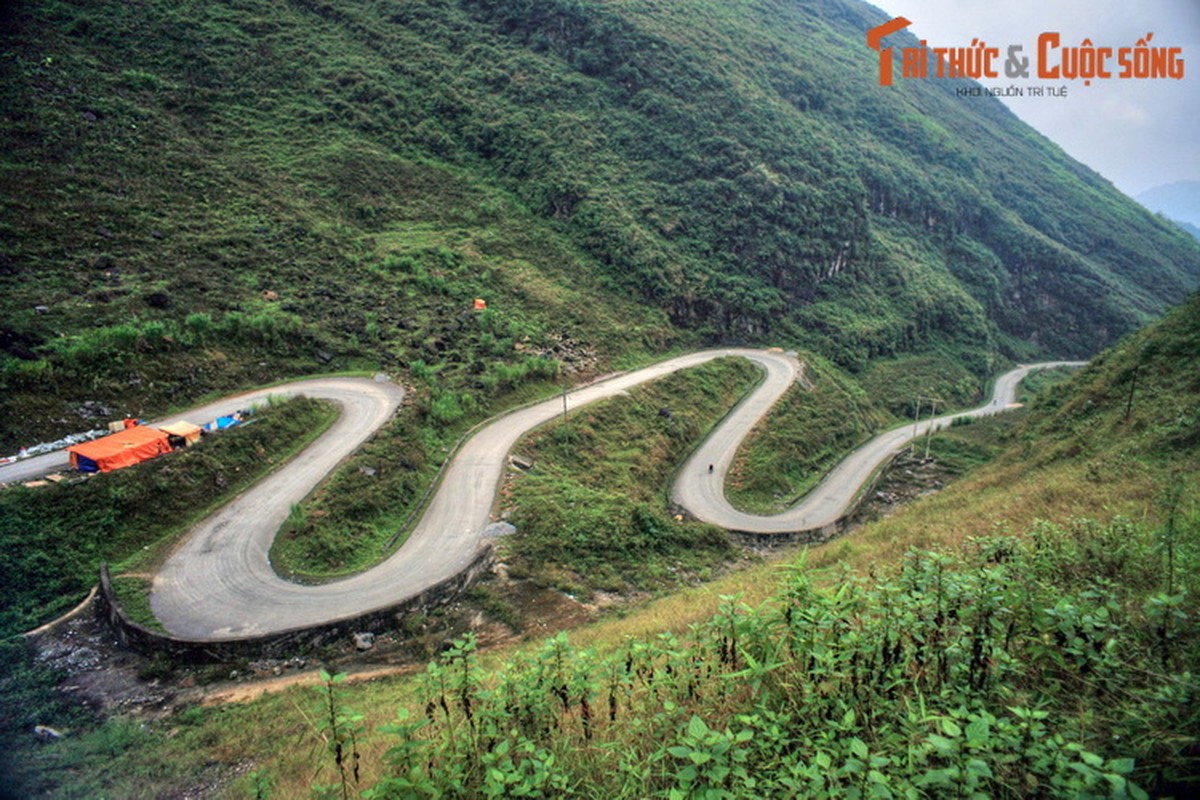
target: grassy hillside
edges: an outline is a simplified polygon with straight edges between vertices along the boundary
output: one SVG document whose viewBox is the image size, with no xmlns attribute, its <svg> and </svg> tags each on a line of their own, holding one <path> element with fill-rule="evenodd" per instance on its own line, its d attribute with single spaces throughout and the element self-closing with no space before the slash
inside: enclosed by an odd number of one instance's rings
<svg viewBox="0 0 1200 800">
<path fill-rule="evenodd" d="M 708 578 L 741 556 L 723 531 L 705 523 L 674 521 L 665 502 L 677 468 L 706 433 L 761 379 L 761 372 L 744 359 L 723 359 L 631 390 L 628 394 L 580 410 L 565 426 L 559 421 L 529 435 L 515 449 L 535 465 L 528 474 L 513 475 L 503 490 L 503 504 L 518 532 L 499 546 L 512 574 L 529 577 L 583 599 L 590 599 L 594 590 L 617 593 L 655 593 Z"/>
<path fill-rule="evenodd" d="M 420 675 L 292 690 L 242 705 L 200 708 L 147 724 L 118 717 L 49 747 L 14 751 L 13 772 L 63 796 L 169 794 L 216 781 L 228 797 L 301 796 L 317 785 L 332 795 L 369 790 L 373 796 L 677 797 L 706 793 L 733 797 L 956 795 L 1004 797 L 1191 797 L 1200 783 L 1200 717 L 1196 713 L 1200 555 L 1200 294 L 1147 330 L 1127 339 L 1070 379 L 1038 393 L 1019 426 L 1003 420 L 1004 455 L 935 495 L 789 562 L 748 569 L 561 636 L 480 653 L 470 638 L 454 643 Z M 665 422 L 639 395 L 602 413 L 612 424 L 657 436 Z M 611 469 L 599 469 L 585 456 L 598 497 L 607 471 L 618 485 L 627 462 L 614 451 Z M 547 435 L 537 469 L 555 474 L 553 437 Z"/>
<path fill-rule="evenodd" d="M 772 514 L 790 507 L 817 484 L 824 474 L 853 449 L 887 427 L 890 420 L 873 401 L 895 400 L 895 386 L 888 393 L 870 394 L 843 372 L 811 353 L 801 355 L 805 365 L 805 381 L 793 386 L 744 441 L 731 468 L 725 496 L 737 507 L 757 513 Z"/>
<path fill-rule="evenodd" d="M 1005 358 L 1089 354 L 1178 301 L 1200 281 L 1200 245 L 1123 197 L 989 99 L 956 99 L 953 83 L 911 82 L 881 90 L 863 34 L 882 14 L 851 0 L 650 3 L 565 0 L 384 2 L 380 0 L 92 3 L 82 0 L 17 0 L 0 6 L 0 451 L 93 425 L 92 408 L 146 417 L 213 392 L 322 370 L 381 369 L 412 385 L 411 402 L 295 519 L 297 570 L 329 576 L 378 558 L 461 432 L 486 415 L 564 383 L 707 342 L 751 342 L 812 350 L 819 396 L 796 393 L 741 460 L 745 503 L 764 507 L 797 490 L 835 451 L 904 406 L 912 389 L 935 385 L 948 401 L 967 401 Z M 1002 598 L 1027 612 L 1025 633 L 1066 636 L 1073 651 L 1039 652 L 1036 637 L 1006 639 L 990 674 L 967 649 L 935 676 L 912 637 L 889 667 L 931 681 L 881 684 L 854 671 L 883 650 L 844 651 L 828 683 L 805 683 L 812 666 L 765 649 L 782 622 L 732 605 L 690 594 L 673 613 L 675 635 L 700 622 L 696 640 L 654 639 L 669 611 L 587 634 L 610 652 L 635 628 L 650 633 L 637 651 L 649 670 L 705 670 L 718 687 L 771 686 L 759 706 L 738 690 L 666 697 L 672 708 L 644 705 L 659 696 L 620 677 L 622 666 L 555 643 L 532 663 L 575 671 L 540 702 L 526 740 L 482 739 L 452 705 L 427 733 L 434 763 L 459 763 L 472 793 L 490 781 L 558 761 L 529 780 L 625 779 L 594 792 L 696 790 L 701 746 L 731 756 L 726 784 L 749 763 L 775 780 L 813 778 L 791 756 L 814 749 L 819 730 L 781 739 L 796 719 L 843 722 L 834 793 L 916 752 L 926 781 L 965 781 L 977 754 L 1003 785 L 1031 790 L 1118 784 L 1135 756 L 1140 784 L 1168 788 L 1189 775 L 1194 688 L 1179 666 L 1194 660 L 1195 562 L 1197 300 L 1151 333 L 1129 340 L 1057 395 L 1006 457 L 941 495 L 813 555 L 812 564 L 899 565 L 910 546 L 951 545 L 1004 528 L 1018 539 L 1010 564 L 1041 571 L 1026 596 Z M 169 794 L 203 776 L 206 764 L 255 764 L 284 797 L 308 792 L 321 734 L 302 700 L 241 711 L 189 711 L 174 729 L 116 720 L 54 748 L 15 755 L 23 772 L 66 783 L 65 795 Z M 138 527 L 124 505 L 150 492 L 145 508 L 180 482 L 172 461 L 163 472 L 68 488 L 56 504 L 21 490 L 3 495 L 8 551 L 5 627 L 11 632 L 60 609 L 88 583 L 98 557 L 130 556 L 168 531 Z M 546 569 L 588 569 L 596 587 L 638 586 L 677 567 L 707 573 L 727 546 L 709 530 L 688 529 L 654 557 L 619 566 L 597 560 L 594 536 L 613 553 L 630 533 L 649 551 L 666 522 L 647 494 L 634 506 L 590 482 L 615 468 L 653 467 L 652 484 L 687 443 L 651 407 L 653 394 L 611 406 L 596 418 L 646 426 L 639 446 L 656 457 L 609 464 L 606 439 L 581 456 L 590 483 L 551 473 L 551 492 L 529 482 L 520 513 L 531 531 L 572 523 L 571 497 L 590 505 L 580 548 Z M 841 613 L 896 597 L 928 617 L 929 564 L 945 564 L 970 613 L 983 613 L 999 543 L 961 555 L 920 557 L 906 572 L 816 600 L 818 636 L 849 629 L 880 632 L 878 617 Z M 54 678 L 23 671 L 18 647 L 5 647 L 4 728 L 26 735 Z M 405 683 L 346 698 L 378 728 L 401 702 L 424 708 L 429 687 Z M 600 748 L 578 720 L 605 704 L 615 686 L 619 719 Z M 375 735 L 365 782 L 399 774 L 382 755 L 395 741 Z M 312 408 L 280 422 L 276 443 L 320 426 Z M 816 426 L 825 432 L 801 471 L 787 449 Z M 918 722 L 865 715 L 841 699 L 913 712 Z M 594 761 L 547 750 L 538 726 L 572 732 L 557 744 Z M 205 500 L 222 470 L 185 469 Z M 730 372 L 699 411 L 714 416 L 737 376 Z M 284 446 L 266 440 L 226 455 L 232 464 Z M 604 760 L 615 752 L 641 753 L 653 774 Z M 741 580 L 763 600 L 777 582 L 761 571 Z M 529 672 L 502 670 L 503 655 L 491 664 L 523 693 Z M 1011 766 L 1030 753 L 1044 761 L 1032 779 Z M 979 728 L 1005 732 L 984 756 Z M 824 590 L 793 580 L 779 597 Z M 519 543 L 544 568 L 545 543 Z M 1181 582 L 1162 585 L 1168 551 Z M 471 667 L 462 648 L 444 666 Z M 1073 609 L 1045 606 L 1069 591 Z M 72 533 L 82 518 L 101 538 Z M 70 546 L 27 546 L 50 535 Z M 895 791 L 920 776 L 894 773 Z"/>
<path fill-rule="evenodd" d="M 584 373 L 676 346 L 718 340 L 805 345 L 856 371 L 880 355 L 937 354 L 981 378 L 1001 355 L 1089 353 L 1181 298 L 1200 278 L 1200 246 L 1115 191 L 988 99 L 955 99 L 950 83 L 913 81 L 883 91 L 863 35 L 880 13 L 848 0 L 752 3 L 520 2 L 196 2 L 104 4 L 52 0 L 8 3 L 0 14 L 0 385 L 3 448 L 84 424 L 77 411 L 84 399 L 142 413 L 185 402 L 207 391 L 335 366 L 404 371 L 417 361 L 433 367 L 453 392 L 476 388 L 480 375 L 541 355 Z M 495 314 L 484 324 L 467 313 L 475 296 L 487 298 Z"/>
</svg>

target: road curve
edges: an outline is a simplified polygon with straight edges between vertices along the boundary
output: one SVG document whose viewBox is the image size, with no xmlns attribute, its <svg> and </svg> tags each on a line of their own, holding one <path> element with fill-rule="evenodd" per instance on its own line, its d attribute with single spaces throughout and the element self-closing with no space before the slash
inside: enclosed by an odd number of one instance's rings
<svg viewBox="0 0 1200 800">
<path fill-rule="evenodd" d="M 176 549 L 153 580 L 150 600 L 153 613 L 171 634 L 191 639 L 222 640 L 272 634 L 351 618 L 399 603 L 460 572 L 476 555 L 505 471 L 507 455 L 523 434 L 563 413 L 561 396 L 508 413 L 487 424 L 464 443 L 447 467 L 437 491 L 402 548 L 376 567 L 345 579 L 318 586 L 297 585 L 276 575 L 269 562 L 270 543 L 292 507 L 394 413 L 404 395 L 400 388 L 386 381 L 344 378 L 304 380 L 239 395 L 158 422 L 182 418 L 209 419 L 275 395 L 303 394 L 339 403 L 343 413 L 330 429 L 284 466 L 199 524 Z M 845 513 L 861 485 L 881 463 L 929 426 L 945 427 L 953 417 L 993 414 L 1012 404 L 1017 384 L 1030 369 L 1078 363 L 1058 362 L 1017 369 L 998 378 L 991 402 L 979 408 L 886 432 L 854 452 L 796 507 L 774 517 L 760 517 L 737 511 L 723 498 L 723 478 L 741 440 L 800 375 L 802 367 L 792 354 L 745 349 L 718 349 L 685 355 L 568 392 L 568 408 L 577 408 L 679 370 L 727 356 L 745 357 L 764 368 L 764 378 L 701 444 L 681 470 L 673 498 L 698 518 L 732 530 L 774 533 L 824 527 Z"/>
<path fill-rule="evenodd" d="M 272 397 L 290 397 L 300 395 L 325 398 L 339 403 L 360 393 L 365 393 L 378 399 L 389 398 L 385 419 L 393 413 L 405 395 L 401 388 L 386 381 L 375 381 L 359 378 L 317 378 L 298 380 L 231 395 L 192 409 L 148 422 L 150 426 L 156 427 L 186 420 L 201 424 L 268 401 Z M 18 483 L 70 468 L 68 450 L 64 449 L 0 465 L 0 483 Z M 372 428 L 364 432 L 364 439 L 376 429 Z"/>
<path fill-rule="evenodd" d="M 340 440 L 331 430 L 306 449 L 297 459 L 204 521 L 174 553 L 153 580 L 151 610 L 170 633 L 193 639 L 229 639 L 274 633 L 354 617 L 404 600 L 460 572 L 475 557 L 505 470 L 508 453 L 523 434 L 563 413 L 561 396 L 513 411 L 491 422 L 464 443 L 447 468 L 440 485 L 413 531 L 398 551 L 376 567 L 343 580 L 316 586 L 297 585 L 275 574 L 267 558 L 271 542 L 291 507 L 334 465 L 353 449 L 330 452 Z M 576 389 L 567 395 L 568 408 L 576 408 L 678 370 L 729 355 L 741 355 L 765 366 L 769 377 L 743 404 L 756 400 L 764 392 L 772 394 L 762 411 L 792 383 L 800 368 L 794 357 L 747 350 L 714 350 L 683 356 Z M 368 427 L 348 404 L 339 424 L 370 433 L 380 422 Z M 328 452 L 319 466 L 309 460 Z M 309 396 L 326 396 L 309 388 Z"/>
<path fill-rule="evenodd" d="M 954 418 L 985 416 L 1001 412 L 1014 403 L 1018 385 L 1031 370 L 1055 367 L 1078 367 L 1085 363 L 1061 361 L 1022 366 L 996 378 L 991 400 L 972 410 L 944 415 L 884 432 L 864 444 L 844 459 L 808 494 L 796 505 L 774 516 L 761 516 L 742 512 L 732 507 L 724 496 L 724 478 L 733 460 L 741 440 L 765 410 L 756 403 L 753 411 L 740 408 L 712 433 L 686 462 L 672 491 L 672 500 L 699 519 L 730 530 L 754 533 L 789 533 L 821 529 L 838 521 L 850 510 L 860 489 L 877 469 L 913 439 L 922 435 L 932 426 L 934 430 L 946 428 Z M 706 468 L 709 464 L 715 465 L 711 475 Z"/>
</svg>

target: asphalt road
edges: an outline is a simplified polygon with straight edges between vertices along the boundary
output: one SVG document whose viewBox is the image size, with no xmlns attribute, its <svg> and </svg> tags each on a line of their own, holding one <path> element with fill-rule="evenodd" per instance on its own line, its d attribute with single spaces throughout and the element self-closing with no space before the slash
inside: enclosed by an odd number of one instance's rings
<svg viewBox="0 0 1200 800">
<path fill-rule="evenodd" d="M 289 630 L 355 616 L 374 609 L 390 606 L 460 572 L 476 554 L 507 464 L 508 453 L 524 433 L 562 414 L 561 396 L 506 414 L 482 428 L 462 446 L 445 472 L 441 484 L 409 538 L 393 556 L 373 568 L 346 579 L 317 586 L 296 585 L 275 574 L 268 560 L 269 546 L 293 503 L 302 499 L 327 471 L 358 445 L 344 440 L 343 428 L 367 433 L 383 422 L 357 418 L 360 410 L 343 400 L 345 412 L 336 429 L 326 433 L 289 464 L 202 523 L 173 554 L 153 581 L 150 607 L 169 632 L 187 638 L 235 638 Z M 719 350 L 687 355 L 580 388 L 567 394 L 568 411 L 678 370 L 726 355 L 742 355 L 766 366 L 774 378 L 758 390 L 783 393 L 800 368 L 793 357 L 756 351 Z"/>
<path fill-rule="evenodd" d="M 169 416 L 149 421 L 148 425 L 159 426 L 185 420 L 198 424 L 206 424 L 219 417 L 265 403 L 272 397 L 289 397 L 299 395 L 325 398 L 339 403 L 365 390 L 361 387 L 372 386 L 376 392 L 383 392 L 394 399 L 389 416 L 403 399 L 403 390 L 387 382 L 355 378 L 319 378 L 295 381 L 227 396 L 211 403 Z M 16 483 L 36 479 L 52 473 L 70 469 L 68 451 L 64 449 L 24 459 L 0 466 L 0 483 Z"/>
<path fill-rule="evenodd" d="M 467 440 L 446 469 L 442 482 L 407 541 L 394 555 L 370 570 L 337 582 L 315 586 L 296 585 L 276 575 L 268 560 L 270 543 L 294 504 L 299 501 L 396 411 L 404 391 L 385 381 L 332 378 L 302 381 L 239 395 L 158 422 L 183 418 L 205 421 L 274 395 L 301 394 L 337 401 L 343 413 L 330 429 L 287 464 L 199 524 L 169 558 L 153 581 L 150 607 L 171 634 L 194 639 L 225 639 L 279 632 L 349 618 L 402 601 L 460 572 L 474 557 L 488 525 L 509 454 L 521 435 L 563 414 L 562 396 L 499 416 Z M 568 411 L 677 371 L 725 356 L 742 356 L 762 366 L 764 378 L 701 444 L 680 471 L 673 498 L 696 517 L 728 529 L 768 533 L 821 528 L 840 517 L 878 465 L 931 425 L 944 428 L 956 416 L 980 416 L 1001 411 L 1013 402 L 1016 386 L 1030 369 L 1076 363 L 1058 362 L 1013 370 L 997 379 L 992 401 L 972 411 L 944 416 L 887 432 L 857 449 L 796 507 L 775 517 L 760 517 L 736 511 L 723 497 L 724 476 L 743 437 L 800 375 L 802 366 L 788 353 L 725 348 L 686 355 L 576 389 L 567 395 Z"/>
<path fill-rule="evenodd" d="M 742 439 L 761 413 L 757 403 L 752 411 L 733 415 L 711 433 L 685 464 L 673 489 L 672 499 L 697 518 L 730 530 L 757 533 L 786 533 L 821 529 L 837 521 L 848 512 L 860 489 L 878 468 L 913 439 L 922 435 L 932 426 L 936 430 L 946 427 L 957 417 L 979 417 L 1003 412 L 1014 403 L 1018 384 L 1031 370 L 1062 366 L 1081 366 L 1083 362 L 1048 362 L 1014 369 L 996 379 L 991 400 L 976 409 L 927 419 L 882 433 L 861 446 L 842 461 L 800 503 L 777 515 L 766 517 L 741 512 L 731 506 L 724 496 L 724 478 Z M 708 464 L 714 464 L 713 474 L 708 473 Z"/>
</svg>

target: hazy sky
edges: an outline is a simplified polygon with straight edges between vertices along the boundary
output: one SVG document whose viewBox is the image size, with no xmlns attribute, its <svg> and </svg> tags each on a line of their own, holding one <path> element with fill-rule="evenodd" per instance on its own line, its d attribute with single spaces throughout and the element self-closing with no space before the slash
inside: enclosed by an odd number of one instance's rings
<svg viewBox="0 0 1200 800">
<path fill-rule="evenodd" d="M 906 31 L 927 40 L 929 46 L 968 47 L 976 36 L 1001 50 L 1002 59 L 1008 45 L 1023 44 L 1026 57 L 1036 54 L 1037 37 L 1044 31 L 1059 31 L 1063 47 L 1074 47 L 1089 37 L 1095 46 L 1130 47 L 1148 33 L 1153 33 L 1152 45 L 1183 47 L 1184 79 L 1104 79 L 1085 87 L 1082 80 L 1044 80 L 1035 76 L 1013 80 L 1002 76 L 983 83 L 995 86 L 1068 86 L 1067 97 L 1027 97 L 1004 100 L 1014 112 L 1073 156 L 1113 182 L 1121 190 L 1132 195 L 1164 183 L 1180 180 L 1200 180 L 1200 0 L 868 0 L 892 16 L 902 16 L 914 23 Z"/>
</svg>

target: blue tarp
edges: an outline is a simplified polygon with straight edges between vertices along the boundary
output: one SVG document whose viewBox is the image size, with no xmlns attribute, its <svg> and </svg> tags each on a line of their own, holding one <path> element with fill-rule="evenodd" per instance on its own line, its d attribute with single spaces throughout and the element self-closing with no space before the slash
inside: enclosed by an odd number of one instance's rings
<svg viewBox="0 0 1200 800">
<path fill-rule="evenodd" d="M 76 456 L 76 467 L 80 472 L 89 473 L 99 472 L 100 468 L 96 461 L 83 456 Z"/>
<path fill-rule="evenodd" d="M 239 415 L 226 415 L 218 418 L 205 427 L 209 430 L 222 430 L 238 424 L 242 421 Z"/>
</svg>

